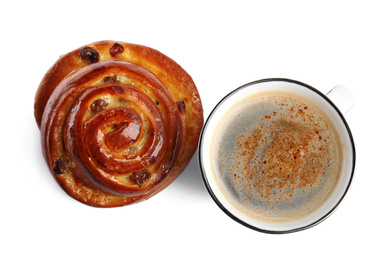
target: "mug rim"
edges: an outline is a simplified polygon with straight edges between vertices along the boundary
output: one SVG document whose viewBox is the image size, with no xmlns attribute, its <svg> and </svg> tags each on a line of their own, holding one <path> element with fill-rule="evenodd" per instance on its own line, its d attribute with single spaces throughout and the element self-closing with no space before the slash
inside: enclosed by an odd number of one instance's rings
<svg viewBox="0 0 390 260">
<path fill-rule="evenodd" d="M 209 114 L 201 131 L 199 142 L 198 159 L 203 183 L 210 196 L 222 211 L 235 221 L 246 227 L 259 232 L 271 234 L 284 234 L 302 231 L 315 226 L 329 217 L 337 208 L 344 198 L 350 187 L 354 176 L 355 165 L 356 161 L 356 152 L 352 133 L 343 115 L 334 103 L 324 94 L 315 88 L 299 81 L 286 78 L 265 78 L 245 84 L 233 90 L 223 97 L 214 107 Z M 206 175 L 206 171 L 203 164 L 202 155 L 202 146 L 206 129 L 212 117 L 218 108 L 231 96 L 243 89 L 260 83 L 271 82 L 278 82 L 278 81 L 296 84 L 304 87 L 316 93 L 330 104 L 337 113 L 343 123 L 348 134 L 351 146 L 352 157 L 351 166 L 351 174 L 345 189 L 335 205 L 325 214 L 320 218 L 309 224 L 301 227 L 285 230 L 275 230 L 263 229 L 250 224 L 236 216 L 223 206 L 221 202 L 218 199 L 210 185 Z"/>
</svg>

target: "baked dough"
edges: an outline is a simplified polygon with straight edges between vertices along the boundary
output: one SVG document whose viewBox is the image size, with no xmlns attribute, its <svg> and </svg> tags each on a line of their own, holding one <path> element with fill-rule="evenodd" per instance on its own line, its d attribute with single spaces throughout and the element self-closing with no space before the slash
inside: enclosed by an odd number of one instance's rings
<svg viewBox="0 0 390 260">
<path fill-rule="evenodd" d="M 130 204 L 150 198 L 165 188 L 176 179 L 188 164 L 197 147 L 200 133 L 203 123 L 203 110 L 199 94 L 191 77 L 174 61 L 163 54 L 149 47 L 121 42 L 101 41 L 84 46 L 60 57 L 44 76 L 36 93 L 34 109 L 37 124 L 40 129 L 43 154 L 51 173 L 66 192 L 80 202 L 97 207 L 116 207 Z"/>
</svg>

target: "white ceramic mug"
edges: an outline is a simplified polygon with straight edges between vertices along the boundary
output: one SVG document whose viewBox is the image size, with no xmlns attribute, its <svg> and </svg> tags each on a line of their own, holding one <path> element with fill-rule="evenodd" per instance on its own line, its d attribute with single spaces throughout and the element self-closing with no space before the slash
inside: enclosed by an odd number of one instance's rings
<svg viewBox="0 0 390 260">
<path fill-rule="evenodd" d="M 234 220 L 249 228 L 259 231 L 269 233 L 289 233 L 306 229 L 316 225 L 331 215 L 343 199 L 350 187 L 354 172 L 355 162 L 355 148 L 353 138 L 351 132 L 343 115 L 355 104 L 355 100 L 352 94 L 348 92 L 343 86 L 337 86 L 330 91 L 326 96 L 316 89 L 306 84 L 294 80 L 278 78 L 272 78 L 252 82 L 236 89 L 223 98 L 215 107 L 210 114 L 204 126 L 199 143 L 199 161 L 203 180 L 206 187 L 211 196 L 218 206 L 229 216 Z M 210 156 L 213 135 L 217 126 L 222 118 L 228 113 L 232 106 L 244 98 L 256 93 L 271 90 L 292 92 L 306 98 L 314 103 L 325 112 L 328 117 L 333 123 L 339 135 L 342 146 L 342 168 L 339 179 L 333 191 L 326 201 L 317 209 L 301 218 L 290 221 L 279 223 L 261 221 L 250 217 L 240 211 L 224 196 L 213 175 L 212 166 L 212 156 Z"/>
</svg>

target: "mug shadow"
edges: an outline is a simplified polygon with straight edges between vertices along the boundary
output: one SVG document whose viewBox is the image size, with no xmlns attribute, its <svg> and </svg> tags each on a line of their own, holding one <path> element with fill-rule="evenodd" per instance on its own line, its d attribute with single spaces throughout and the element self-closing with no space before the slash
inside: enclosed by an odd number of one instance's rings
<svg viewBox="0 0 390 260">
<path fill-rule="evenodd" d="M 199 165 L 198 150 L 196 150 L 195 154 L 186 168 L 180 176 L 173 183 L 177 189 L 183 190 L 187 193 L 189 193 L 198 198 L 205 199 L 209 198 L 208 194 L 203 182 Z"/>
</svg>

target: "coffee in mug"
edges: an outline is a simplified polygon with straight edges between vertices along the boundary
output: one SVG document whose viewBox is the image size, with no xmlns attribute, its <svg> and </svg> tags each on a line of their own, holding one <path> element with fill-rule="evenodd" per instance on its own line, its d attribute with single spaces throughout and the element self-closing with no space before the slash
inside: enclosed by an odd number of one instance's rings
<svg viewBox="0 0 390 260">
<path fill-rule="evenodd" d="M 325 201 L 335 186 L 339 178 L 342 156 L 340 138 L 333 124 L 319 107 L 305 98 L 290 92 L 282 91 L 264 91 L 252 95 L 239 101 L 230 109 L 220 121 L 213 134 L 211 158 L 213 173 L 221 191 L 236 208 L 251 217 L 259 220 L 274 222 L 288 221 L 294 218 L 299 218 L 314 210 Z"/>
<path fill-rule="evenodd" d="M 206 123 L 200 145 L 200 161 L 205 184 L 217 204 L 229 215 L 243 224 L 258 230 L 268 232 L 290 232 L 308 227 L 318 222 L 333 211 L 348 187 L 352 176 L 351 155 L 355 155 L 350 133 L 341 114 L 333 104 L 314 89 L 302 83 L 284 79 L 269 79 L 250 84 L 239 89 L 230 94 L 218 104 Z M 344 151 L 345 146 L 348 151 Z"/>
</svg>

